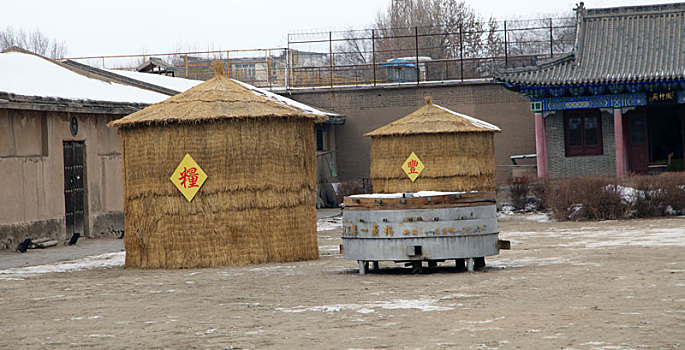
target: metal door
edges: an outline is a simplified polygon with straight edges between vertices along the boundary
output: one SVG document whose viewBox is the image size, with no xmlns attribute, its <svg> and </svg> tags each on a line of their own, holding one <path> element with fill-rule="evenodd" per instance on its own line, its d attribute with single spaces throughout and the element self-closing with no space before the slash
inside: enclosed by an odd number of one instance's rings
<svg viewBox="0 0 685 350">
<path fill-rule="evenodd" d="M 84 180 L 84 148 L 85 146 L 83 141 L 63 141 L 64 168 L 64 183 L 65 205 L 65 212 L 66 230 L 67 238 L 71 237 L 74 233 L 79 233 L 84 236 L 84 205 L 85 201 Z"/>
<path fill-rule="evenodd" d="M 629 171 L 636 173 L 647 173 L 649 162 L 649 144 L 647 116 L 645 114 L 631 115 L 629 119 L 628 136 L 628 140 L 630 152 L 629 163 Z"/>
</svg>

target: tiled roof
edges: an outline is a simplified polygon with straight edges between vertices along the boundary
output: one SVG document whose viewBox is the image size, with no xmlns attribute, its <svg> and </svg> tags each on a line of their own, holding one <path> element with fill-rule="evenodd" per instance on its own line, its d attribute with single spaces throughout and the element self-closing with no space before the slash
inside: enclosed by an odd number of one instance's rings
<svg viewBox="0 0 685 350">
<path fill-rule="evenodd" d="M 516 85 L 564 85 L 676 80 L 685 79 L 685 3 L 593 9 L 578 8 L 578 29 L 575 48 L 572 53 L 543 62 L 535 66 L 502 70 L 495 73 L 495 78 L 500 81 Z"/>
</svg>

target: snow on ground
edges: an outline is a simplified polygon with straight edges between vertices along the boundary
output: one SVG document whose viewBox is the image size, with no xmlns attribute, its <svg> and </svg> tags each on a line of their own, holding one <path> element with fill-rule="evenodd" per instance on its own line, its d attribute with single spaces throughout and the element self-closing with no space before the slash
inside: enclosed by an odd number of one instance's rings
<svg viewBox="0 0 685 350">
<path fill-rule="evenodd" d="M 400 309 L 417 309 L 423 311 L 445 311 L 454 310 L 454 307 L 447 307 L 434 305 L 439 301 L 437 299 L 425 298 L 411 300 L 402 300 L 402 299 L 386 301 L 382 301 L 360 304 L 341 304 L 314 306 L 309 307 L 301 306 L 290 308 L 276 308 L 277 311 L 292 313 L 313 312 L 328 312 L 355 311 L 364 314 L 373 313 L 377 309 L 393 310 Z"/>
<path fill-rule="evenodd" d="M 38 274 L 58 272 L 68 272 L 92 269 L 94 268 L 123 266 L 125 259 L 125 252 L 116 252 L 90 256 L 85 258 L 49 264 L 0 270 L 0 280 L 10 281 L 19 280 L 23 280 L 20 276 L 30 276 Z M 342 220 L 341 216 L 335 216 L 317 220 L 317 231 L 341 229 L 342 225 Z M 325 250 L 333 252 L 338 250 L 338 246 L 324 246 Z M 252 271 L 259 271 L 258 268 Z"/>
<path fill-rule="evenodd" d="M 644 196 L 644 191 L 640 191 L 633 188 L 620 185 L 617 185 L 616 188 L 617 191 L 620 195 L 622 199 L 625 203 L 635 203 L 640 197 Z M 611 190 L 613 189 L 613 185 L 609 185 L 604 189 Z"/>
<path fill-rule="evenodd" d="M 114 253 L 107 253 L 69 261 L 50 264 L 0 270 L 0 279 L 7 280 L 13 277 L 5 277 L 10 275 L 17 276 L 29 276 L 38 274 L 58 272 L 67 272 L 84 270 L 103 267 L 108 267 L 123 266 L 125 258 L 125 252 L 116 252 Z"/>
<path fill-rule="evenodd" d="M 500 238 L 519 242 L 541 238 L 555 238 L 559 242 L 554 245 L 561 247 L 573 247 L 596 248 L 618 246 L 642 246 L 646 247 L 667 246 L 685 246 L 685 228 L 663 228 L 653 227 L 648 229 L 625 227 L 617 227 L 608 221 L 598 223 L 594 226 L 588 226 L 577 228 L 561 228 L 551 227 L 546 231 L 542 232 L 536 231 L 506 231 L 500 232 Z"/>
<path fill-rule="evenodd" d="M 0 53 L 0 91 L 27 96 L 53 97 L 78 100 L 92 100 L 103 101 L 153 104 L 166 99 L 170 96 L 138 88 L 115 83 L 110 83 L 96 79 L 92 79 L 74 72 L 54 62 L 34 55 L 16 52 Z"/>
<path fill-rule="evenodd" d="M 646 230 L 624 229 L 626 228 L 616 229 L 603 228 L 597 231 L 589 231 L 591 230 L 569 233 L 581 239 L 567 244 L 560 244 L 560 246 L 580 246 L 588 248 L 596 248 L 616 246 L 642 246 L 646 247 L 665 246 L 680 246 L 685 247 L 685 228 L 663 228 Z"/>
<path fill-rule="evenodd" d="M 320 219 L 317 220 L 317 231 L 322 231 L 338 229 L 342 229 L 342 216 L 338 215 L 338 216 L 329 217 Z"/>
<path fill-rule="evenodd" d="M 517 251 L 517 245 L 525 246 L 529 240 L 538 240 L 542 238 L 553 238 L 555 247 L 573 247 L 589 249 L 620 246 L 642 246 L 646 247 L 667 246 L 676 246 L 685 247 L 685 228 L 665 228 L 652 225 L 647 228 L 618 226 L 611 222 L 592 222 L 586 226 L 571 228 L 552 226 L 543 231 L 500 231 L 500 238 L 513 241 L 513 251 Z M 45 273 L 78 271 L 96 268 L 124 266 L 125 252 L 114 252 L 64 262 L 0 270 L 0 280 L 9 281 L 21 280 L 25 277 Z M 589 263 L 575 262 L 568 258 L 562 256 L 551 258 L 536 258 L 512 256 L 508 257 L 498 256 L 489 259 L 488 265 L 493 268 L 506 268 L 530 266 L 540 266 L 553 264 L 592 265 Z M 355 310 L 382 308 L 389 308 L 393 305 L 355 305 L 320 306 L 312 308 L 298 307 L 286 312 Z M 338 215 L 317 220 L 317 231 L 341 229 L 342 216 Z M 511 215 L 524 220 L 545 222 L 545 216 L 540 214 Z M 248 270 L 250 272 L 262 272 L 266 269 L 282 269 L 283 265 L 273 267 L 259 267 Z M 339 248 L 334 245 L 324 245 L 319 248 L 326 252 L 335 252 Z M 431 306 L 424 300 L 415 304 L 409 303 L 405 305 L 418 305 Z M 287 267 L 288 272 L 292 274 L 295 267 Z"/>
<path fill-rule="evenodd" d="M 497 211 L 497 215 L 498 219 L 515 214 L 515 207 L 511 205 L 504 203 L 506 204 L 498 205 Z"/>
<path fill-rule="evenodd" d="M 508 207 L 503 207 L 498 211 L 497 216 L 498 220 L 503 221 L 513 221 L 522 219 L 527 221 L 531 221 L 544 223 L 548 222 L 552 222 L 555 220 L 551 220 L 548 214 L 544 213 L 536 212 L 515 214 L 512 210 L 511 212 Z"/>
</svg>

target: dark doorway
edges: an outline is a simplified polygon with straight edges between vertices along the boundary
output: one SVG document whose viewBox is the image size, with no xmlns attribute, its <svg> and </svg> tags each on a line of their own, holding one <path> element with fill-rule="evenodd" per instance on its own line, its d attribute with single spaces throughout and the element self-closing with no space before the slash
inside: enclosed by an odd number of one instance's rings
<svg viewBox="0 0 685 350">
<path fill-rule="evenodd" d="M 83 141 L 63 141 L 64 170 L 65 217 L 67 237 L 71 237 L 75 233 L 85 234 L 84 229 L 85 224 L 84 215 L 85 192 L 84 187 L 84 162 L 85 146 Z"/>
<path fill-rule="evenodd" d="M 650 158 L 650 164 L 663 166 L 665 170 L 682 170 L 683 154 L 683 133 L 681 112 L 680 108 L 673 106 L 667 107 L 653 107 L 648 109 Z"/>
<path fill-rule="evenodd" d="M 633 173 L 644 174 L 648 172 L 649 160 L 649 134 L 647 116 L 644 110 L 637 110 L 629 115 L 627 122 L 628 126 L 627 129 L 628 159 L 629 171 Z"/>
</svg>

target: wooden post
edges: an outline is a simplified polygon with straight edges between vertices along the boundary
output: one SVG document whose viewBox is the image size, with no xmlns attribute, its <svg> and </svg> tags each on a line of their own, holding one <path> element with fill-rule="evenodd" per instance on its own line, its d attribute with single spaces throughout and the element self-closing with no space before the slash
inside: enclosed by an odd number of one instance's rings
<svg viewBox="0 0 685 350">
<path fill-rule="evenodd" d="M 546 137 L 546 123 L 541 112 L 535 112 L 535 126 L 536 144 L 536 148 L 537 170 L 538 178 L 547 178 L 548 176 L 547 142 Z"/>
<path fill-rule="evenodd" d="M 616 170 L 616 177 L 623 177 L 627 176 L 627 164 L 626 149 L 625 144 L 623 122 L 623 117 L 621 108 L 614 108 L 613 112 L 614 116 L 614 124 L 615 146 Z"/>
</svg>

